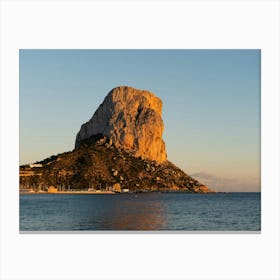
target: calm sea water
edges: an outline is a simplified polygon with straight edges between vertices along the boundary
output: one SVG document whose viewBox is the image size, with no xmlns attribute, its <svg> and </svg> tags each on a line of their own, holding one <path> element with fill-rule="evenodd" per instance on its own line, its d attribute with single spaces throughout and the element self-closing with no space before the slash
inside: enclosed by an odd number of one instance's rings
<svg viewBox="0 0 280 280">
<path fill-rule="evenodd" d="M 28 194 L 20 195 L 20 231 L 82 231 L 105 230 L 161 230 L 210 231 L 257 231 L 261 230 L 261 198 L 260 193 L 226 193 L 214 194 L 160 193 L 147 193 L 143 194 L 118 194 L 114 195 L 56 194 Z"/>
</svg>

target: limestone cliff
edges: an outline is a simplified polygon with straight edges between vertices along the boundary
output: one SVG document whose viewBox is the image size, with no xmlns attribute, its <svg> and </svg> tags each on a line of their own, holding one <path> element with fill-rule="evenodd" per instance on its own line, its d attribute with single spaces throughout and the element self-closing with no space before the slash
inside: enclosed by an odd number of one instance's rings
<svg viewBox="0 0 280 280">
<path fill-rule="evenodd" d="M 167 155 L 165 149 L 165 144 L 162 137 L 164 126 L 162 118 L 162 101 L 152 93 L 144 90 L 140 90 L 130 87 L 123 86 L 112 89 L 89 121 L 82 125 L 80 130 L 77 135 L 75 145 L 76 149 L 86 140 L 96 135 L 108 136 L 110 145 L 114 145 L 116 148 L 120 148 L 136 157 L 140 157 L 144 159 L 154 160 L 160 163 L 167 161 Z"/>
<path fill-rule="evenodd" d="M 128 189 L 134 192 L 164 191 L 174 191 L 196 193 L 212 193 L 209 188 L 187 174 L 172 163 L 168 161 L 162 136 L 164 125 L 161 115 L 162 109 L 162 101 L 150 92 L 129 87 L 117 87 L 110 91 L 91 119 L 82 126 L 76 137 L 75 150 L 53 156 L 38 162 L 41 167 L 20 166 L 20 183 L 23 188 L 30 186 L 34 189 L 45 188 L 49 186 L 56 186 L 60 190 L 86 190 L 90 188 L 101 190 L 107 189 L 117 184 L 121 190 Z"/>
</svg>

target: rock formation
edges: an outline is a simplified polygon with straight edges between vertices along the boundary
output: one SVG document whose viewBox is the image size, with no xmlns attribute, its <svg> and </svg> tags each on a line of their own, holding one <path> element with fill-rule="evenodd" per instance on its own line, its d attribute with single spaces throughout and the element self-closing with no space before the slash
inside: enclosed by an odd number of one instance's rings
<svg viewBox="0 0 280 280">
<path fill-rule="evenodd" d="M 153 94 L 147 91 L 139 90 L 129 87 L 117 87 L 110 92 L 89 121 L 82 126 L 76 138 L 75 149 L 71 151 L 49 157 L 30 166 L 26 165 L 20 167 L 20 185 L 24 187 L 30 186 L 36 190 L 50 186 L 54 186 L 61 190 L 72 190 L 76 189 L 85 190 L 89 189 L 103 190 L 117 186 L 120 191 L 128 189 L 133 192 L 168 191 L 199 193 L 212 193 L 210 189 L 168 161 L 162 136 L 164 125 L 161 117 L 162 101 Z"/>
<path fill-rule="evenodd" d="M 131 153 L 136 157 L 140 157 L 144 159 L 154 160 L 160 163 L 165 162 L 167 159 L 165 148 L 165 144 L 162 137 L 164 126 L 163 121 L 161 116 L 162 112 L 162 101 L 152 93 L 144 90 L 140 90 L 125 86 L 123 87 L 117 87 L 111 90 L 89 121 L 82 125 L 80 130 L 77 135 L 76 139 L 75 148 L 77 148 L 86 140 L 97 135 L 108 136 L 110 145 L 113 144 L 116 148 L 120 148 Z"/>
</svg>

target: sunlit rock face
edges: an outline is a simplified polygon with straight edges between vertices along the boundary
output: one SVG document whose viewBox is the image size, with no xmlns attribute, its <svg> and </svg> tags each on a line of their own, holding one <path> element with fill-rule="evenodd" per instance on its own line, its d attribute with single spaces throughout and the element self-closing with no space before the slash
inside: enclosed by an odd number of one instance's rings
<svg viewBox="0 0 280 280">
<path fill-rule="evenodd" d="M 113 145 L 130 153 L 136 157 L 140 157 L 143 159 L 154 160 L 163 164 L 167 159 L 167 155 L 165 149 L 165 144 L 162 138 L 164 127 L 162 116 L 162 101 L 152 93 L 147 91 L 124 86 L 112 89 L 89 121 L 82 125 L 76 137 L 75 148 L 78 148 L 84 141 L 96 135 L 102 135 L 108 137 L 110 145 Z"/>
</svg>

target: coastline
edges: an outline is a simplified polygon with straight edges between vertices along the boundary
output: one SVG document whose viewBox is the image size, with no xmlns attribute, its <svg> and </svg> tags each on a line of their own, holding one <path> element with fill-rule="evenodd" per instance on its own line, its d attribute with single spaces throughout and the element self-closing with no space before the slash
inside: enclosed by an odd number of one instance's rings
<svg viewBox="0 0 280 280">
<path fill-rule="evenodd" d="M 223 192 L 198 192 L 178 191 L 129 191 L 125 192 L 105 191 L 59 191 L 55 192 L 39 191 L 40 192 L 34 191 L 29 192 L 27 191 L 23 191 L 25 192 L 20 191 L 19 193 L 23 195 L 27 195 L 32 194 L 30 195 L 49 194 L 70 194 L 72 195 L 77 194 L 81 194 L 85 195 L 90 194 L 90 195 L 109 194 L 137 194 L 156 193 L 172 193 L 177 194 L 181 193 L 198 194 L 210 194 L 225 193 Z"/>
<path fill-rule="evenodd" d="M 116 194 L 116 192 L 110 191 L 79 191 L 67 191 L 51 192 L 21 192 L 20 190 L 20 194 L 24 194 L 22 195 L 28 194 L 32 194 L 36 195 L 41 194 L 98 194 Z"/>
</svg>

